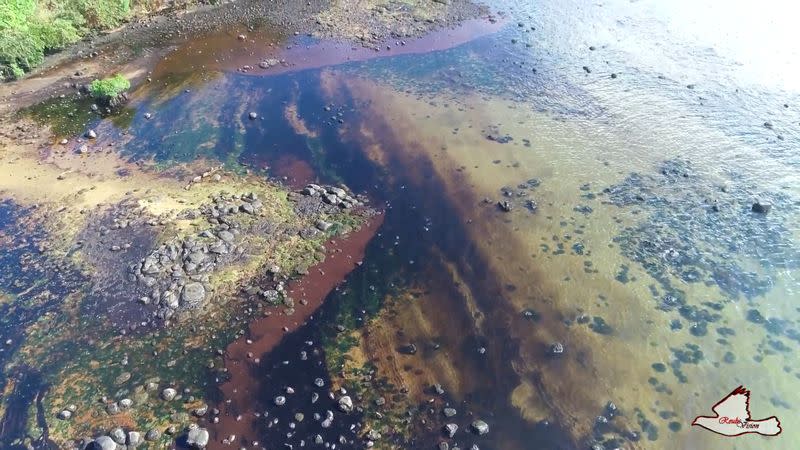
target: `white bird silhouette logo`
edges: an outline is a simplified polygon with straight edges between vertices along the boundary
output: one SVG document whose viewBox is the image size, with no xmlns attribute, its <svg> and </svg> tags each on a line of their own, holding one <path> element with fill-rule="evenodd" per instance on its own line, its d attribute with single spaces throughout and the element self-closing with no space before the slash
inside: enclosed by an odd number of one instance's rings
<svg viewBox="0 0 800 450">
<path fill-rule="evenodd" d="M 776 436 L 782 432 L 779 419 L 774 416 L 758 420 L 751 420 L 749 406 L 750 392 L 741 385 L 712 407 L 715 416 L 697 416 L 692 424 L 722 435 L 732 437 L 748 434 L 760 434 L 766 436 Z"/>
</svg>

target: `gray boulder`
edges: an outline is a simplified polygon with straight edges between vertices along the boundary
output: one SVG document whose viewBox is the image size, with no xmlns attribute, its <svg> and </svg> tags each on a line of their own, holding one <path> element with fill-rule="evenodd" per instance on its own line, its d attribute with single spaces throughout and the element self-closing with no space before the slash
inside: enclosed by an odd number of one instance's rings
<svg viewBox="0 0 800 450">
<path fill-rule="evenodd" d="M 117 443 L 123 445 L 126 443 L 126 437 L 127 437 L 125 432 L 122 428 L 118 427 L 114 428 L 114 430 L 113 428 L 109 434 L 112 439 Z"/>
<path fill-rule="evenodd" d="M 179 302 L 177 296 L 171 291 L 164 291 L 161 296 L 161 303 L 165 306 L 169 308 L 175 309 L 179 307 Z"/>
<path fill-rule="evenodd" d="M 329 230 L 333 225 L 333 223 L 325 221 L 321 219 L 317 221 L 315 225 L 319 230 L 324 232 Z"/>
<path fill-rule="evenodd" d="M 207 445 L 209 441 L 209 434 L 207 430 L 203 428 L 199 427 L 192 427 L 188 432 L 186 441 L 189 446 L 198 449 L 204 449 Z"/>
<path fill-rule="evenodd" d="M 339 399 L 338 404 L 339 409 L 343 412 L 348 413 L 353 411 L 354 407 L 352 400 L 349 396 L 344 396 Z"/>
<path fill-rule="evenodd" d="M 251 215 L 255 213 L 255 209 L 253 205 L 249 203 L 242 203 L 244 204 L 240 205 L 240 210 L 243 212 Z"/>
<path fill-rule="evenodd" d="M 136 431 L 132 431 L 128 432 L 127 444 L 129 448 L 131 447 L 135 447 L 139 445 L 143 442 L 142 439 L 141 433 L 140 433 Z"/>
<path fill-rule="evenodd" d="M 153 441 L 157 440 L 161 437 L 161 433 L 156 429 L 149 429 L 145 435 L 145 440 L 149 441 Z"/>
<path fill-rule="evenodd" d="M 483 435 L 487 434 L 489 431 L 489 427 L 487 423 L 481 420 L 476 420 L 472 422 L 471 427 L 473 431 L 477 434 L 482 436 Z"/>
<path fill-rule="evenodd" d="M 217 235 L 222 241 L 230 243 L 234 240 L 234 236 L 231 232 L 226 230 L 222 230 L 217 233 Z"/>
<path fill-rule="evenodd" d="M 90 442 L 85 448 L 85 450 L 117 450 L 117 444 L 110 437 L 106 436 L 101 436 Z"/>
<path fill-rule="evenodd" d="M 197 282 L 191 282 L 193 283 L 186 284 L 183 288 L 181 298 L 184 303 L 191 305 L 196 305 L 202 302 L 205 298 L 206 293 L 204 287 L 201 283 Z"/>
<path fill-rule="evenodd" d="M 162 399 L 167 400 L 165 401 L 170 401 L 176 397 L 177 393 L 176 389 L 170 388 L 164 388 L 166 389 L 162 390 L 161 395 Z"/>
</svg>

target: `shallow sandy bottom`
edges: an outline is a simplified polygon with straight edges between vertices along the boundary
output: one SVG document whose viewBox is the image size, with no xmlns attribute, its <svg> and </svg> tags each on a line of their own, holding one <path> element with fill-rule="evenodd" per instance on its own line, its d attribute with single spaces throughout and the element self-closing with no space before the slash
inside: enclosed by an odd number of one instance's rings
<svg viewBox="0 0 800 450">
<path fill-rule="evenodd" d="M 438 327 L 434 333 L 426 323 L 448 315 L 474 317 L 473 326 L 486 335 L 518 344 L 518 352 L 508 361 L 495 361 L 496 378 L 511 366 L 518 377 L 513 386 L 494 385 L 527 421 L 558 419 L 579 439 L 590 434 L 595 418 L 603 413 L 606 403 L 613 400 L 627 415 L 619 420 L 622 429 L 642 429 L 635 408 L 659 427 L 658 440 L 651 443 L 645 435 L 635 448 L 711 448 L 719 443 L 715 436 L 692 429 L 691 421 L 742 382 L 766 383 L 753 390 L 752 413 L 758 417 L 776 409 L 770 398 L 795 398 L 799 379 L 784 372 L 784 366 L 795 364 L 791 354 L 768 357 L 760 364 L 751 361 L 751 350 L 734 346 L 738 362 L 733 366 L 720 363 L 727 347 L 716 344 L 713 331 L 703 338 L 669 330 L 672 316 L 656 310 L 647 286 L 653 282 L 640 267 L 626 260 L 611 240 L 626 226 L 642 220 L 622 209 L 580 198 L 580 185 L 590 183 L 592 193 L 622 180 L 629 172 L 656 165 L 673 156 L 668 148 L 626 157 L 626 138 L 594 140 L 590 130 L 531 111 L 523 105 L 485 97 L 443 97 L 419 98 L 395 91 L 388 85 L 350 78 L 337 81 L 335 73 L 324 83 L 347 90 L 363 108 L 363 121 L 354 127 L 373 162 L 393 160 L 410 172 L 429 163 L 465 224 L 475 260 L 488 266 L 485 278 L 475 279 L 462 272 L 471 261 L 454 261 L 453 283 L 466 278 L 466 285 L 494 291 L 496 296 L 468 301 L 470 295 L 461 294 L 461 302 L 418 300 L 382 325 L 375 325 L 360 351 L 379 360 L 404 341 L 380 330 L 400 328 L 412 335 L 452 334 L 454 344 L 465 326 Z M 481 374 L 455 371 L 465 356 L 444 354 L 424 363 L 423 373 L 436 373 L 457 397 L 474 388 L 468 380 Z M 539 207 L 535 215 L 519 208 L 505 215 L 495 206 L 503 186 L 514 186 L 536 176 L 543 182 L 533 195 Z M 670 373 L 656 373 L 651 365 L 659 362 L 668 366 L 674 358 L 671 349 L 683 348 L 686 343 L 698 343 L 706 358 L 696 365 L 682 365 L 689 384 L 679 384 Z M 720 324 L 737 329 L 737 342 L 762 342 L 764 329 L 743 320 L 743 305 L 725 308 Z M 682 285 L 692 302 L 715 301 L 720 297 L 717 289 L 698 285 Z M 609 337 L 574 322 L 583 315 L 601 317 L 615 330 Z M 516 140 L 505 145 L 485 139 L 493 124 Z M 779 409 L 786 418 L 781 442 L 791 442 L 796 434 L 787 410 Z M 565 343 L 566 356 L 554 360 L 544 355 L 554 341 Z M 629 277 L 638 279 L 624 284 L 615 280 L 620 265 L 630 265 Z M 738 439 L 736 448 L 760 448 L 763 438 Z M 528 307 L 540 313 L 543 319 L 533 324 L 520 314 Z M 432 380 L 430 374 L 416 378 L 401 374 L 394 377 L 412 385 L 411 377 L 424 385 Z M 660 393 L 647 381 L 652 377 L 672 391 L 671 395 Z M 569 251 L 575 241 L 583 242 L 586 252 L 582 257 Z M 391 129 L 391 143 L 382 144 L 372 137 Z M 520 442 L 506 442 L 500 435 L 497 448 L 519 448 Z M 379 365 L 387 373 L 398 373 L 397 362 Z M 572 208 L 587 204 L 593 208 L 591 215 L 583 215 Z M 555 255 L 551 252 L 560 241 L 567 254 Z M 677 421 L 682 430 L 672 433 L 666 423 Z M 490 345 L 488 359 L 494 349 L 500 355 L 501 341 Z M 674 418 L 661 420 L 659 412 L 674 412 Z M 780 296 L 783 289 L 780 284 L 769 295 Z M 585 271 L 584 260 L 591 260 L 593 271 Z M 530 139 L 531 147 L 522 146 L 522 138 Z M 505 337 L 497 335 L 497 328 L 504 329 Z M 762 377 L 765 372 L 784 376 Z"/>
</svg>

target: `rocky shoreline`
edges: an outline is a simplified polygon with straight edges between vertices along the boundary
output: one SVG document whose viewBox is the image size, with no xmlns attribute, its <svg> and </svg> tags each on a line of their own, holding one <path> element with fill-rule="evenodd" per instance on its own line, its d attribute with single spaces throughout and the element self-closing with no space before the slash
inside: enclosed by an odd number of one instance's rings
<svg viewBox="0 0 800 450">
<path fill-rule="evenodd" d="M 282 0 L 266 3 L 255 0 L 232 0 L 213 5 L 184 6 L 157 11 L 149 17 L 139 18 L 112 32 L 98 35 L 77 43 L 62 51 L 48 57 L 42 65 L 19 82 L 0 83 L 0 114 L 8 114 L 20 108 L 66 92 L 70 86 L 79 86 L 109 74 L 110 67 L 128 75 L 136 84 L 147 79 L 146 72 L 174 46 L 220 30 L 235 29 L 245 33 L 264 27 L 273 28 L 282 36 L 312 36 L 316 38 L 351 43 L 378 51 L 401 40 L 421 37 L 433 31 L 456 26 L 464 21 L 487 14 L 488 9 L 468 0 L 441 2 L 432 0 L 418 3 L 412 6 L 378 0 L 364 2 L 317 0 L 302 2 Z M 278 65 L 280 61 L 267 59 L 261 62 L 270 66 Z"/>
</svg>

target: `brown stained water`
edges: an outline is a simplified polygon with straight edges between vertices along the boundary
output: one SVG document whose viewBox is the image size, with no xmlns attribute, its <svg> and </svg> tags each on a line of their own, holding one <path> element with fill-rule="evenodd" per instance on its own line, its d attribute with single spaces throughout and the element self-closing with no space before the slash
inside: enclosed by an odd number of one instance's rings
<svg viewBox="0 0 800 450">
<path fill-rule="evenodd" d="M 267 356 L 281 341 L 284 335 L 295 331 L 307 321 L 320 307 L 330 292 L 337 288 L 353 269 L 360 265 L 367 245 L 381 225 L 383 219 L 380 215 L 371 219 L 360 229 L 343 238 L 329 243 L 325 261 L 309 269 L 308 275 L 287 285 L 287 295 L 297 303 L 293 314 L 278 313 L 254 320 L 250 323 L 246 334 L 229 345 L 225 352 L 225 365 L 229 379 L 219 387 L 225 402 L 218 405 L 223 415 L 219 423 L 212 426 L 210 450 L 224 448 L 222 440 L 233 434 L 242 442 L 257 442 L 261 437 L 260 433 L 268 418 L 259 416 L 261 412 L 267 410 L 271 399 L 259 398 L 263 373 L 269 371 L 269 367 L 261 367 L 261 358 Z"/>
<path fill-rule="evenodd" d="M 443 439 L 464 449 L 475 443 L 484 449 L 611 448 L 652 449 L 793 448 L 798 439 L 800 315 L 798 311 L 800 166 L 800 93 L 787 58 L 767 59 L 736 31 L 737 16 L 716 2 L 655 4 L 614 1 L 603 4 L 502 2 L 506 18 L 496 24 L 482 19 L 382 53 L 256 29 L 239 42 L 236 28 L 198 39 L 178 49 L 153 70 L 153 83 L 134 93 L 137 112 L 120 153 L 131 160 L 150 159 L 161 165 L 201 157 L 263 170 L 295 187 L 313 181 L 342 182 L 386 206 L 386 214 L 358 236 L 376 235 L 325 261 L 338 270 L 298 282 L 310 302 L 292 316 L 275 316 L 250 323 L 250 345 L 241 339 L 228 348 L 226 364 L 232 378 L 216 393 L 232 400 L 212 434 L 215 449 L 228 434 L 237 434 L 244 445 L 280 449 L 279 441 L 308 444 L 315 432 L 310 418 L 294 427 L 292 416 L 271 402 L 289 384 L 308 397 L 301 386 L 318 376 L 339 385 L 354 382 L 322 352 L 295 370 L 296 356 L 313 342 L 341 343 L 344 336 L 355 338 L 344 359 L 353 367 L 368 363 L 403 394 L 388 396 L 388 407 L 433 409 L 424 422 L 412 413 L 411 436 L 383 431 L 402 448 L 432 448 Z M 746 436 L 729 441 L 690 424 L 740 383 L 752 389 L 752 417 L 779 416 L 784 430 L 779 437 Z M 737 4 L 732 10 L 752 15 L 761 46 L 780 41 L 787 24 L 773 13 L 759 13 Z M 368 430 L 371 404 L 363 404 L 367 412 L 338 419 L 326 441 Z M 446 403 L 458 408 L 456 437 L 445 439 L 441 411 Z M 342 255 L 361 260 L 365 265 L 348 278 L 349 287 L 328 293 L 354 267 Z M 480 438 L 468 430 L 473 418 L 485 419 L 492 431 Z M 767 216 L 749 211 L 757 197 L 774 203 Z M 265 71 L 257 67 L 264 58 L 284 59 L 288 63 Z M 797 46 L 782 40 L 776 54 L 797 57 Z M 346 440 L 336 448 L 363 448 L 363 439 Z M 722 24 L 720 37 L 709 31 L 717 16 Z M 555 342 L 564 344 L 564 354 L 550 354 Z M 332 331 L 339 322 L 349 324 L 346 334 Z M 504 213 L 497 202 L 508 201 L 513 209 Z M 246 352 L 262 360 L 257 371 Z M 446 394 L 430 393 L 438 382 Z M 400 351 L 413 342 L 416 352 Z"/>
</svg>

